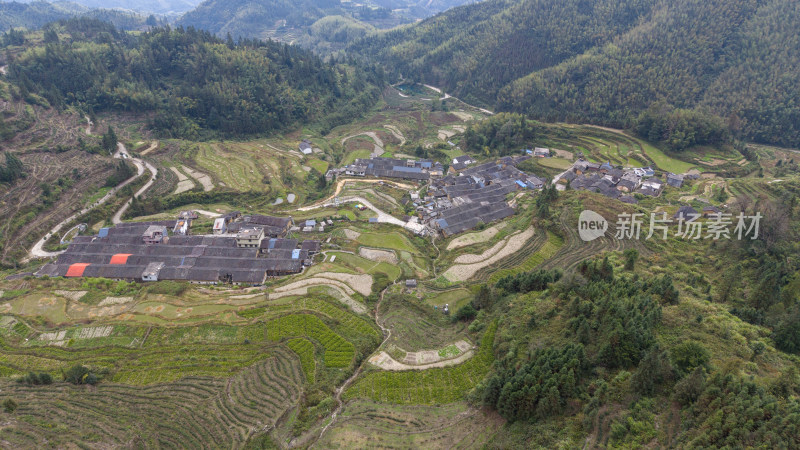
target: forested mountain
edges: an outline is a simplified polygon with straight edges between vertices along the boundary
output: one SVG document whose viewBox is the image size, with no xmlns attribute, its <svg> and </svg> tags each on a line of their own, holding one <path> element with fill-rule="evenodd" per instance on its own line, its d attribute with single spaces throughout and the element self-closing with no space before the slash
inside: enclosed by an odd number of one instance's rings
<svg viewBox="0 0 800 450">
<path fill-rule="evenodd" d="M 209 31 L 220 36 L 225 36 L 229 33 L 235 38 L 239 37 L 264 39 L 270 38 L 307 44 L 299 40 L 304 39 L 306 33 L 314 33 L 309 27 L 317 21 L 332 16 L 346 16 L 350 21 L 358 23 L 362 27 L 390 28 L 412 20 L 429 17 L 437 13 L 466 3 L 470 3 L 475 0 L 368 0 L 356 3 L 337 0 L 206 0 L 195 9 L 187 13 L 177 21 L 178 25 L 191 26 Z M 338 46 L 336 41 L 331 41 L 334 47 Z M 319 50 L 328 49 L 324 44 Z M 318 36 L 312 41 L 320 41 Z"/>
<path fill-rule="evenodd" d="M 141 15 L 127 11 L 104 9 L 91 9 L 76 3 L 66 2 L 49 3 L 42 1 L 36 1 L 25 4 L 16 2 L 0 3 L 0 31 L 6 31 L 13 28 L 38 29 L 48 23 L 74 17 L 88 17 L 109 22 L 124 30 L 135 30 L 142 29 L 148 25 L 147 18 Z M 156 25 L 155 19 L 151 19 L 150 24 Z"/>
<path fill-rule="evenodd" d="M 20 96 L 32 102 L 45 101 L 56 108 L 73 105 L 88 111 L 114 111 L 148 114 L 151 126 L 161 135 L 194 138 L 267 134 L 299 123 L 320 122 L 323 127 L 330 127 L 359 114 L 377 100 L 383 73 L 366 68 L 353 71 L 349 67 L 326 64 L 309 52 L 279 43 L 255 41 L 227 42 L 205 31 L 158 28 L 137 36 L 119 32 L 110 25 L 90 20 L 71 20 L 52 25 L 45 34 L 45 43 L 32 44 L 9 63 L 8 76 L 18 87 Z"/>
<path fill-rule="evenodd" d="M 339 0 L 206 0 L 195 9 L 187 13 L 177 21 L 179 25 L 190 26 L 209 31 L 214 34 L 224 36 L 228 33 L 235 37 L 258 38 L 265 38 L 270 36 L 277 28 L 307 26 L 328 14 L 326 10 L 335 13 L 340 4 Z"/>
<path fill-rule="evenodd" d="M 501 109 L 526 113 L 541 119 L 578 121 L 617 126 L 632 126 L 640 113 L 658 101 L 675 107 L 705 109 L 724 118 L 734 133 L 753 140 L 800 147 L 800 75 L 794 68 L 800 65 L 800 4 L 791 0 L 639 0 L 635 1 L 603 0 L 592 2 L 581 0 L 489 0 L 482 3 L 456 8 L 415 25 L 358 40 L 348 50 L 385 64 L 391 74 L 440 86 L 458 96 Z"/>
</svg>

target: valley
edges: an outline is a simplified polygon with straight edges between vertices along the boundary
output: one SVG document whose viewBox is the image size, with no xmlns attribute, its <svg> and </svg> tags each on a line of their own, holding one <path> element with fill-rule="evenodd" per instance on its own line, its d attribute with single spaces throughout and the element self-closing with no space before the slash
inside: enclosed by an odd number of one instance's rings
<svg viewBox="0 0 800 450">
<path fill-rule="evenodd" d="M 558 17 L 584 31 L 567 50 L 561 33 L 534 22 L 533 34 L 553 31 L 551 48 L 527 49 L 514 36 L 517 25 L 536 10 L 529 1 L 488 1 L 450 9 L 456 3 L 400 1 L 358 11 L 376 22 L 330 17 L 355 5 L 285 4 L 295 24 L 275 10 L 233 15 L 224 25 L 127 33 L 100 22 L 75 19 L 25 33 L 23 42 L 5 43 L 7 69 L 0 77 L 0 215 L 0 447 L 381 448 L 640 448 L 795 447 L 800 423 L 800 267 L 798 263 L 800 172 L 789 124 L 764 134 L 751 122 L 740 127 L 695 104 L 616 104 L 607 115 L 581 96 L 598 85 L 571 89 L 588 58 L 624 52 L 649 21 L 633 26 L 631 17 L 648 18 L 652 4 L 611 5 L 605 25 L 590 17 L 594 7 L 566 2 Z M 500 45 L 513 42 L 521 62 L 527 52 L 541 52 L 541 67 L 510 67 L 496 86 L 484 84 L 491 73 L 473 45 Z M 315 50 L 356 56 L 327 59 L 297 46 L 270 41 L 226 39 L 227 32 L 294 42 L 361 26 L 332 45 L 317 39 Z M 222 3 L 211 0 L 183 18 L 216 22 L 221 8 L 253 10 L 255 2 Z M 431 29 L 477 16 L 472 38 Z M 501 24 L 505 41 L 480 40 L 486 23 Z M 440 11 L 444 14 L 387 32 L 380 29 Z M 724 111 L 706 86 L 694 93 Z"/>
</svg>

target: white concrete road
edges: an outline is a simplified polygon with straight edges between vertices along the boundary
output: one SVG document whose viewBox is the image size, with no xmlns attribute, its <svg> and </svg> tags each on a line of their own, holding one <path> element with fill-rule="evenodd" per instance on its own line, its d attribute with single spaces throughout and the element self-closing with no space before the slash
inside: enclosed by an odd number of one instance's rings
<svg viewBox="0 0 800 450">
<path fill-rule="evenodd" d="M 158 171 L 155 167 L 148 162 L 136 158 L 132 158 L 123 144 L 120 142 L 118 145 L 118 150 L 113 157 L 118 158 L 130 159 L 137 166 L 137 177 L 140 176 L 144 173 L 145 168 L 150 171 L 152 175 L 150 180 L 139 190 L 133 195 L 136 199 L 154 184 Z M 112 224 L 118 224 L 122 222 L 121 218 L 130 206 L 133 199 L 130 199 L 116 212 L 112 218 Z"/>
<path fill-rule="evenodd" d="M 59 232 L 62 228 L 82 215 L 103 204 L 113 197 L 118 191 L 132 182 L 144 173 L 145 169 L 149 170 L 152 174 L 152 178 L 135 195 L 137 197 L 146 191 L 154 182 L 158 171 L 154 166 L 137 158 L 131 158 L 127 150 L 122 143 L 119 143 L 117 152 L 112 157 L 119 159 L 129 159 L 137 166 L 137 174 L 121 183 L 107 192 L 103 197 L 90 205 L 85 207 L 62 221 L 56 225 L 41 239 L 34 245 L 26 259 L 55 257 L 64 252 L 62 251 L 54 252 L 44 251 L 43 246 L 48 239 L 54 234 Z M 129 200 L 114 216 L 112 222 L 116 224 L 132 202 Z"/>
<path fill-rule="evenodd" d="M 362 204 L 377 214 L 377 221 L 380 223 L 386 223 L 396 225 L 404 228 L 416 233 L 421 233 L 425 228 L 425 226 L 419 223 L 408 221 L 410 222 L 405 222 L 379 209 L 363 197 L 353 196 L 351 197 L 343 197 L 339 199 L 339 203 L 350 203 L 357 202 Z M 308 210 L 323 207 L 336 206 L 335 202 L 330 202 L 312 207 L 300 208 L 303 210 Z"/>
</svg>

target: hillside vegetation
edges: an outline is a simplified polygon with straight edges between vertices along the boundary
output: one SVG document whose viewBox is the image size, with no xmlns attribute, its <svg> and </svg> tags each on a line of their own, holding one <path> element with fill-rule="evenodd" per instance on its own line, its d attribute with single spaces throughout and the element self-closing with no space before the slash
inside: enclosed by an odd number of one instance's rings
<svg viewBox="0 0 800 450">
<path fill-rule="evenodd" d="M 382 83 L 380 74 L 369 70 L 352 71 L 344 66 L 329 66 L 311 54 L 296 48 L 273 42 L 245 41 L 238 44 L 223 41 L 204 31 L 160 28 L 135 36 L 118 32 L 111 26 L 89 21 L 69 21 L 55 27 L 60 36 L 52 34 L 43 42 L 30 42 L 8 67 L 9 77 L 25 91 L 37 93 L 54 107 L 76 106 L 87 111 L 108 111 L 152 114 L 151 127 L 163 136 L 191 138 L 267 134 L 299 124 L 321 121 L 329 128 L 357 115 L 376 101 L 379 91 L 375 86 Z"/>
<path fill-rule="evenodd" d="M 435 85 L 461 97 L 501 109 L 522 112 L 541 119 L 586 122 L 624 127 L 632 125 L 640 113 L 659 100 L 676 107 L 705 109 L 725 119 L 731 130 L 744 138 L 790 146 L 800 145 L 800 111 L 796 101 L 800 84 L 796 69 L 800 47 L 797 32 L 800 5 L 789 0 L 735 1 L 664 0 L 618 1 L 490 0 L 478 4 L 456 8 L 416 25 L 361 39 L 350 46 L 351 51 L 385 63 L 392 74 Z"/>
</svg>

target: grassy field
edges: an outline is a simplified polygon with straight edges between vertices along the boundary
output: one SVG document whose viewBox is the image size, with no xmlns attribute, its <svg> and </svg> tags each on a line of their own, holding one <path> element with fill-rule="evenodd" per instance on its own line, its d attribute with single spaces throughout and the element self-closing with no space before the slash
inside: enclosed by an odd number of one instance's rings
<svg viewBox="0 0 800 450">
<path fill-rule="evenodd" d="M 417 253 L 419 252 L 415 246 L 404 236 L 395 232 L 390 233 L 363 233 L 358 237 L 358 242 L 369 247 L 381 248 L 385 248 L 402 251 L 406 251 L 410 253 Z"/>
<path fill-rule="evenodd" d="M 564 170 L 572 166 L 572 162 L 563 158 L 554 157 L 550 158 L 536 158 L 536 163 L 544 167 Z"/>
<path fill-rule="evenodd" d="M 641 140 L 637 140 L 643 148 L 646 155 L 654 161 L 657 167 L 663 170 L 675 173 L 684 173 L 694 167 L 696 167 L 696 165 L 682 161 L 667 155 L 661 150 Z"/>
</svg>

